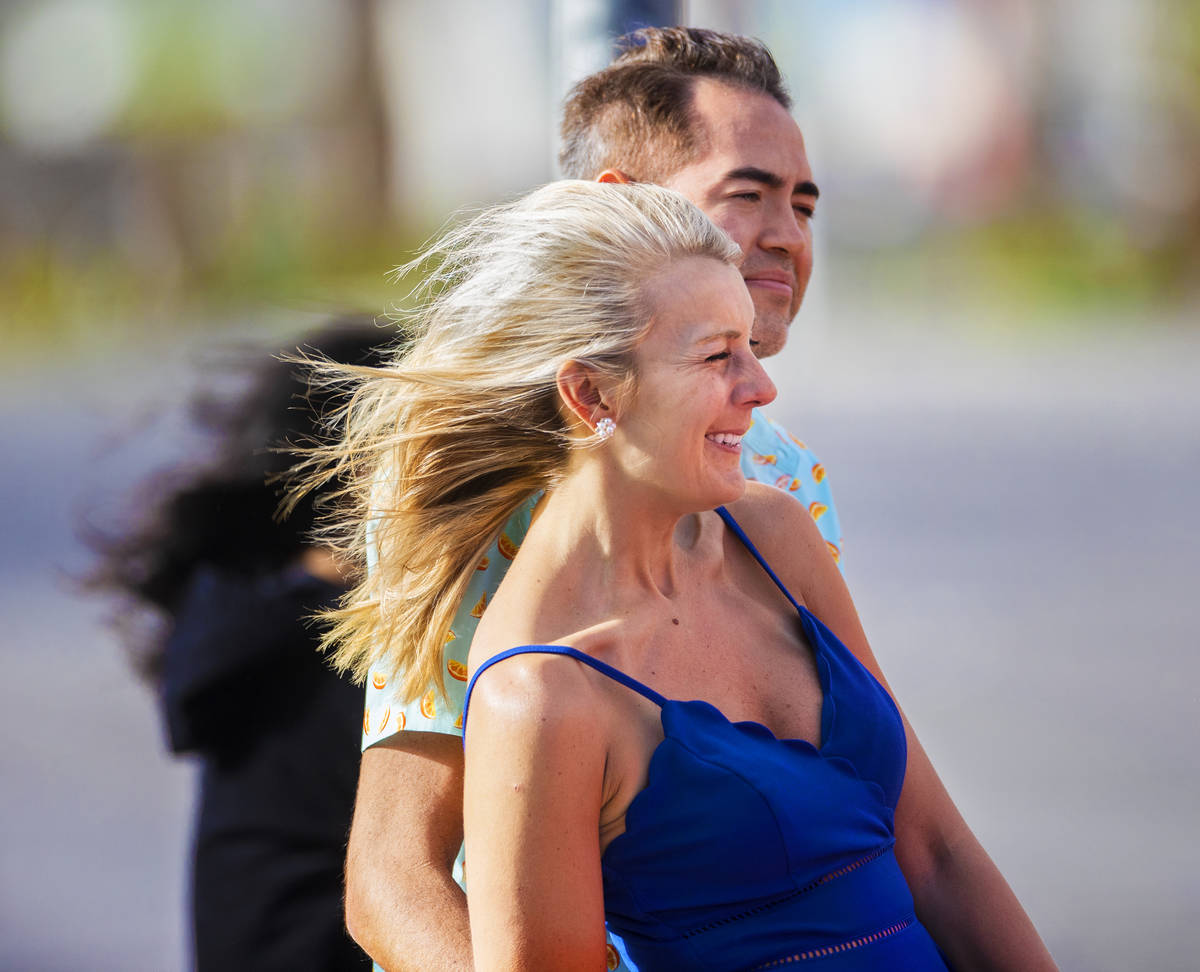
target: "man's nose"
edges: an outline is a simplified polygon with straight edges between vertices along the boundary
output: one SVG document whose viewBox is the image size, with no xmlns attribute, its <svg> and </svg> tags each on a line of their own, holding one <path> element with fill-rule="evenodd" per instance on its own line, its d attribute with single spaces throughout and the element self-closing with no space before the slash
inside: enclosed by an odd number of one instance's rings
<svg viewBox="0 0 1200 972">
<path fill-rule="evenodd" d="M 798 217 L 789 200 L 787 203 L 772 207 L 760 237 L 759 244 L 763 249 L 784 253 L 793 259 L 811 245 L 811 236 L 807 224 Z"/>
</svg>

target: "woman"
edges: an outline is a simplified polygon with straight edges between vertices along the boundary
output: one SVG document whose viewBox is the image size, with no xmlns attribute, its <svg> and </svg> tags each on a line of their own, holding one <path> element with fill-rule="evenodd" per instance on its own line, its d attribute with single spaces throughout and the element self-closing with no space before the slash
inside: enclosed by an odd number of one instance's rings
<svg viewBox="0 0 1200 972">
<path fill-rule="evenodd" d="M 340 661 L 361 671 L 383 656 L 405 672 L 410 696 L 437 677 L 451 613 L 481 554 L 516 507 L 538 489 L 549 489 L 503 583 L 483 614 L 470 651 L 464 818 L 471 930 L 477 968 L 603 969 L 605 920 L 633 965 L 643 970 L 773 968 L 819 958 L 830 969 L 929 969 L 960 968 L 1053 969 L 1053 963 L 1005 882 L 966 828 L 886 688 L 839 573 L 806 511 L 780 490 L 745 486 L 738 450 L 752 410 L 776 394 L 749 347 L 752 303 L 735 268 L 736 247 L 683 197 L 656 187 L 558 183 L 478 218 L 430 253 L 443 261 L 434 297 L 416 319 L 412 353 L 360 388 L 339 454 L 364 488 L 361 523 L 379 549 L 378 566 L 339 616 Z"/>
<path fill-rule="evenodd" d="M 329 669 L 319 653 L 313 613 L 334 606 L 347 581 L 332 552 L 310 536 L 321 493 L 310 494 L 285 520 L 275 517 L 281 487 L 274 480 L 295 462 L 287 446 L 310 442 L 322 429 L 322 412 L 337 403 L 322 390 L 308 388 L 296 366 L 265 354 L 255 361 L 248 387 L 234 400 L 205 400 L 197 409 L 199 422 L 215 441 L 216 455 L 207 463 L 150 480 L 139 497 L 137 520 L 94 541 L 103 559 L 91 582 L 119 596 L 137 662 L 160 694 L 169 743 L 174 753 L 199 755 L 201 770 L 192 856 L 191 895 L 196 969 L 368 969 L 371 963 L 346 934 L 341 910 L 345 840 L 353 808 L 362 703 L 361 690 Z M 382 332 L 369 321 L 347 318 L 307 336 L 302 346 L 337 362 L 378 364 Z"/>
</svg>

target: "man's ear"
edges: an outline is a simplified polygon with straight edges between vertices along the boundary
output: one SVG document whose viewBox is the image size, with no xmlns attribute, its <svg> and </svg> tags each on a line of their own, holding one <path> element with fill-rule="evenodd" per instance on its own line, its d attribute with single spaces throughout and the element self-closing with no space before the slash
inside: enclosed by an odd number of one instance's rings
<svg viewBox="0 0 1200 972">
<path fill-rule="evenodd" d="M 595 181 L 600 183 L 617 184 L 631 184 L 635 181 L 626 173 L 618 169 L 609 168 L 604 170 L 597 176 Z"/>
<path fill-rule="evenodd" d="M 560 365 L 556 377 L 556 382 L 559 396 L 564 405 L 589 432 L 593 431 L 599 418 L 612 415 L 604 394 L 597 380 L 598 376 L 593 370 L 574 360 L 570 360 Z"/>
</svg>

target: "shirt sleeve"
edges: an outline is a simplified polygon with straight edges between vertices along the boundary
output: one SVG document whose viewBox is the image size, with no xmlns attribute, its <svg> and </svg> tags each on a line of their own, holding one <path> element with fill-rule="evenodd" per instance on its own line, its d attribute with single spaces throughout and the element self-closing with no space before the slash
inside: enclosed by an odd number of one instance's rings
<svg viewBox="0 0 1200 972">
<path fill-rule="evenodd" d="M 432 683 L 416 700 L 406 703 L 396 694 L 403 673 L 391 678 L 382 668 L 372 668 L 367 679 L 362 741 L 363 750 L 404 730 L 432 731 L 461 736 L 469 649 L 479 620 L 496 591 L 529 528 L 533 508 L 541 494 L 536 494 L 520 506 L 482 557 L 456 613 L 444 646 L 442 659 L 445 695 Z M 368 570 L 373 569 L 378 558 L 368 530 Z"/>
</svg>

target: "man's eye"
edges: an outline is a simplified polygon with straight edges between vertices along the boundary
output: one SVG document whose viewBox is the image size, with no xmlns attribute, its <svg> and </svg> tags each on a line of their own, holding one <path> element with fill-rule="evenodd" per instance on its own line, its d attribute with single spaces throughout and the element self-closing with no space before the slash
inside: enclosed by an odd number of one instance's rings
<svg viewBox="0 0 1200 972">
<path fill-rule="evenodd" d="M 794 205 L 793 208 L 797 213 L 805 218 L 810 220 L 815 218 L 815 211 L 814 207 L 803 205 Z"/>
<path fill-rule="evenodd" d="M 708 362 L 713 362 L 727 359 L 727 358 L 731 357 L 731 352 L 725 351 L 710 356 L 704 360 Z"/>
<path fill-rule="evenodd" d="M 749 191 L 747 192 L 737 193 L 733 194 L 732 198 L 740 199 L 750 201 L 758 201 L 761 195 L 757 192 Z"/>
</svg>

